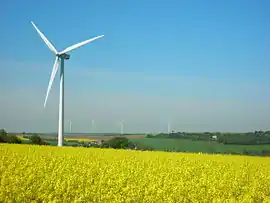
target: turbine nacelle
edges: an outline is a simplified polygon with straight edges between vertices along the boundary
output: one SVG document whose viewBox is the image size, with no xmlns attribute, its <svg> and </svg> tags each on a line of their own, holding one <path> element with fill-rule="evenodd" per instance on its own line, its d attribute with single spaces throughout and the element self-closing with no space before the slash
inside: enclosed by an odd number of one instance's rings
<svg viewBox="0 0 270 203">
<path fill-rule="evenodd" d="M 60 58 L 65 60 L 69 60 L 70 59 L 70 55 L 65 53 L 61 54 L 56 54 L 56 56 Z"/>
</svg>

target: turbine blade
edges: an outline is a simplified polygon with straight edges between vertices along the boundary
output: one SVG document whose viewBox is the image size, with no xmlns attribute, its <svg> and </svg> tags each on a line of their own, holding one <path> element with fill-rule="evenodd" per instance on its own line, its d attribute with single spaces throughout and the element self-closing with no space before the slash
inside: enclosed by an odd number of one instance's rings
<svg viewBox="0 0 270 203">
<path fill-rule="evenodd" d="M 105 35 L 102 35 L 95 37 L 84 41 L 71 46 L 60 52 L 59 54 L 63 54 L 68 52 L 79 47 L 84 45 L 95 40 L 100 38 L 104 36 Z"/>
<path fill-rule="evenodd" d="M 60 58 L 56 57 L 53 68 L 52 70 L 50 79 L 49 84 L 47 90 L 46 96 L 44 104 L 44 108 L 45 108 L 49 94 L 54 80 L 56 74 L 58 69 L 59 63 L 58 59 Z"/>
<path fill-rule="evenodd" d="M 40 36 L 47 45 L 51 51 L 52 51 L 56 54 L 57 54 L 57 50 L 55 48 L 43 34 L 33 22 L 31 21 L 32 24 Z"/>
</svg>

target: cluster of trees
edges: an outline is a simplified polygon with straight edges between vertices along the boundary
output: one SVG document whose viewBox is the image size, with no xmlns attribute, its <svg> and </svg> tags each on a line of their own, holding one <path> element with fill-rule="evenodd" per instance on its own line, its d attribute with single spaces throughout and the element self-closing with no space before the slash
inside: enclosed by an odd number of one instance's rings
<svg viewBox="0 0 270 203">
<path fill-rule="evenodd" d="M 101 145 L 102 148 L 106 148 L 123 149 L 134 149 L 135 147 L 135 145 L 125 137 L 115 137 L 111 139 L 103 142 Z"/>
<path fill-rule="evenodd" d="M 203 133 L 194 133 L 178 132 L 166 133 L 162 133 L 155 135 L 153 135 L 149 134 L 145 136 L 148 138 L 164 138 L 185 139 L 189 139 L 195 141 L 201 140 L 206 141 L 216 141 L 223 144 L 230 144 L 247 145 L 268 144 L 270 144 L 270 131 L 254 131 L 256 132 L 240 133 L 222 133 L 218 132 L 214 133 L 207 132 Z"/>
<path fill-rule="evenodd" d="M 4 129 L 0 129 L 0 143 L 15 143 L 19 144 L 22 143 L 21 138 L 20 140 L 17 136 L 13 135 L 8 135 L 8 134 Z"/>
<path fill-rule="evenodd" d="M 4 129 L 0 129 L 0 143 L 6 143 L 21 144 L 22 142 L 22 140 L 15 135 L 11 134 L 8 134 Z M 37 134 L 33 134 L 33 135 L 26 137 L 29 138 L 32 144 L 44 145 L 48 145 L 45 141 L 41 139 L 41 137 Z"/>
<path fill-rule="evenodd" d="M 38 134 L 34 134 L 30 136 L 29 137 L 30 141 L 31 139 L 32 144 L 43 145 L 50 145 L 42 139 Z"/>
<path fill-rule="evenodd" d="M 76 147 L 80 147 L 95 148 L 104 148 L 123 149 L 129 149 L 145 151 L 150 151 L 154 150 L 150 147 L 139 146 L 133 143 L 127 138 L 122 136 L 117 136 L 119 137 L 114 137 L 110 139 L 105 141 L 103 140 L 101 140 L 101 142 L 96 143 L 80 141 L 76 141 L 72 140 L 73 141 L 67 141 L 67 142 L 75 143 L 70 146 Z"/>
<path fill-rule="evenodd" d="M 124 137 L 115 137 L 111 139 L 103 142 L 100 146 L 102 148 L 106 148 L 123 149 L 132 149 L 144 151 L 146 150 L 148 151 L 152 151 L 153 149 L 149 147 L 146 147 L 138 146 L 130 141 L 128 138 Z"/>
<path fill-rule="evenodd" d="M 142 147 L 138 146 L 130 141 L 128 138 L 124 137 L 120 136 L 122 137 L 115 137 L 105 141 L 103 140 L 99 143 L 101 144 L 90 144 L 86 142 L 82 142 L 84 143 L 80 145 L 81 144 L 74 145 L 77 146 L 89 147 L 100 148 L 105 148 L 122 149 L 132 149 L 144 151 L 146 150 L 148 151 L 152 151 L 153 149 L 149 147 Z"/>
</svg>

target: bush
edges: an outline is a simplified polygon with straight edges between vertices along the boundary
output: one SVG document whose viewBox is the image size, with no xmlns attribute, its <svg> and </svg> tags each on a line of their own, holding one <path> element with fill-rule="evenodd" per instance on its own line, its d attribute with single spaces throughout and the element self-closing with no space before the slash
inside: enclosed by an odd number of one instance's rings
<svg viewBox="0 0 270 203">
<path fill-rule="evenodd" d="M 8 135 L 7 137 L 7 141 L 8 143 L 12 143 L 21 144 L 22 143 L 21 139 L 14 135 Z"/>
<path fill-rule="evenodd" d="M 102 145 L 103 148 L 108 148 L 121 149 L 130 148 L 134 148 L 134 144 L 131 142 L 125 137 L 115 137 L 107 141 L 105 141 Z"/>
<path fill-rule="evenodd" d="M 4 129 L 0 129 L 0 142 L 4 143 L 7 142 L 7 134 L 5 130 Z"/>
<path fill-rule="evenodd" d="M 34 134 L 28 138 L 31 140 L 32 144 L 43 145 L 48 145 L 48 143 L 47 143 L 41 139 L 41 138 L 38 134 Z"/>
<path fill-rule="evenodd" d="M 21 138 L 20 140 L 17 136 L 13 135 L 8 135 L 6 131 L 4 129 L 0 129 L 0 142 L 5 143 L 15 143 L 19 144 L 22 143 Z"/>
</svg>

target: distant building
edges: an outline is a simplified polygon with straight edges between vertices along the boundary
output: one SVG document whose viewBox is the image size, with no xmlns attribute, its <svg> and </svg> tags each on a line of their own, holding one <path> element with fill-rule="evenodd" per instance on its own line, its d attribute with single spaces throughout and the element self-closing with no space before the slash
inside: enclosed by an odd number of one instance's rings
<svg viewBox="0 0 270 203">
<path fill-rule="evenodd" d="M 96 140 L 94 141 L 89 142 L 89 146 L 98 145 L 102 145 L 104 142 L 104 140 L 97 140 L 99 141 Z"/>
</svg>

